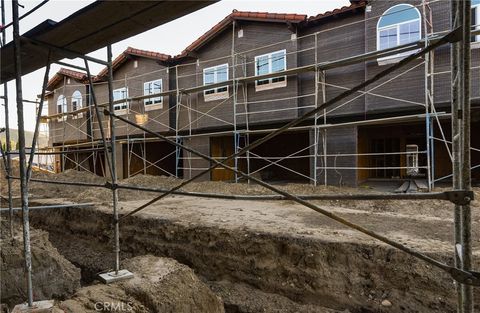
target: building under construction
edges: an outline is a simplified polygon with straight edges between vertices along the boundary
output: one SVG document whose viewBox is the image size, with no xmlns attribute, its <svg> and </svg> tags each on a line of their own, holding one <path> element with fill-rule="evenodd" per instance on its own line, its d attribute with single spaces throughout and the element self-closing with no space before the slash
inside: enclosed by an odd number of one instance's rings
<svg viewBox="0 0 480 313">
<path fill-rule="evenodd" d="M 82 270 L 82 288 L 76 285 L 63 294 L 45 293 L 61 303 L 47 303 L 68 312 L 98 311 L 96 305 L 112 299 L 122 300 L 139 312 L 357 312 L 454 312 L 473 313 L 480 283 L 480 273 L 475 271 L 479 254 L 477 223 L 472 185 L 479 177 L 480 139 L 470 134 L 480 130 L 480 1 L 410 0 L 400 1 L 350 0 L 350 5 L 313 16 L 235 10 L 176 56 L 130 47 L 114 59 L 110 45 L 209 5 L 213 1 L 96 1 L 58 23 L 48 20 L 20 36 L 20 16 L 14 0 L 10 25 L 3 20 L 0 81 L 4 86 L 7 144 L 2 154 L 7 183 L 4 212 L 8 212 L 9 228 L 1 233 L 15 246 L 18 220 L 23 221 L 23 266 L 26 303 L 15 312 L 30 312 L 40 305 L 35 297 L 44 291 L 46 270 L 35 271 L 38 240 L 30 240 L 30 224 L 47 232 L 59 253 Z M 45 66 L 45 74 L 39 98 L 33 142 L 26 144 L 23 116 L 22 76 Z M 7 81 L 16 80 L 19 147 L 16 152 L 9 145 Z M 56 173 L 34 173 L 33 156 L 48 156 Z M 394 182 L 394 189 L 381 187 L 373 191 L 357 187 L 365 182 Z M 107 46 L 107 61 L 87 56 L 93 51 Z M 203 278 L 198 279 L 192 271 L 175 280 L 169 278 L 190 266 Z M 48 147 L 39 146 L 37 138 L 42 131 L 49 137 Z M 13 42 L 6 44 L 5 28 L 13 26 Z M 58 63 L 64 67 L 50 77 L 50 64 Z M 105 66 L 98 74 L 89 69 L 92 62 Z M 84 61 L 81 67 L 64 61 L 75 57 Z M 12 155 L 18 155 L 18 176 L 13 169 Z M 171 258 L 185 265 L 173 267 Z M 26 16 L 45 4 L 44 0 Z M 208 185 L 207 181 L 229 182 Z M 97 285 L 95 278 L 108 285 Z"/>
<path fill-rule="evenodd" d="M 449 28 L 449 4 L 444 1 L 425 3 L 418 1 L 392 3 L 352 1 L 352 5 L 314 16 L 234 11 L 184 50 L 181 54 L 173 57 L 161 53 L 129 48 L 113 60 L 113 77 L 115 109 L 122 117 L 219 159 L 229 155 L 275 129 L 332 99 L 343 91 L 371 78 L 384 68 L 412 54 Z M 450 49 L 438 49 L 434 53 L 416 60 L 401 72 L 389 75 L 387 81 L 364 88 L 335 107 L 310 118 L 266 144 L 256 147 L 230 161 L 230 165 L 268 181 L 301 181 L 317 184 L 346 185 L 354 186 L 369 179 L 404 179 L 412 176 L 423 178 L 430 189 L 436 182 L 451 178 L 450 79 Z M 48 115 L 43 120 L 49 131 L 51 150 L 65 152 L 56 158 L 56 171 L 73 168 L 105 175 L 105 163 L 103 151 L 92 151 L 101 147 L 101 137 L 91 98 L 86 73 L 62 69 L 50 79 L 47 87 Z M 117 121 L 115 126 L 118 131 L 117 170 L 119 177 L 127 178 L 138 173 L 188 178 L 209 167 L 210 163 L 121 121 Z M 479 35 L 472 37 L 472 130 L 478 129 L 476 110 L 480 97 L 478 70 L 480 64 Z M 93 81 L 94 93 L 100 103 L 108 103 L 107 69 L 96 75 Z M 224 168 L 217 168 L 202 179 L 234 181 L 234 173 Z M 479 3 L 473 1 L 472 16 L 480 15 Z M 479 164 L 479 153 L 472 153 L 472 164 Z M 473 137 L 472 147 L 480 146 Z"/>
</svg>

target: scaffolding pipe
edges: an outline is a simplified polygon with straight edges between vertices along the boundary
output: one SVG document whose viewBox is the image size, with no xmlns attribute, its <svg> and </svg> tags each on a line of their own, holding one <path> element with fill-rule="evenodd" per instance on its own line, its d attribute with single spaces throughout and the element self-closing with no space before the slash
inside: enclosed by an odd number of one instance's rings
<svg viewBox="0 0 480 313">
<path fill-rule="evenodd" d="M 458 113 L 460 101 L 460 89 L 459 64 L 458 60 L 460 56 L 459 43 L 451 43 L 451 80 L 452 84 L 451 97 L 451 106 L 452 116 L 451 120 L 452 134 L 452 188 L 461 188 L 459 171 L 460 173 L 460 139 L 459 118 Z M 455 257 L 454 264 L 456 268 L 462 268 L 461 251 L 457 248 L 461 247 L 461 207 L 455 204 L 454 211 L 454 251 Z M 463 25 L 460 21 L 460 2 L 452 0 L 451 3 L 451 9 L 452 27 L 460 27 Z M 463 309 L 463 301 L 462 288 L 460 284 L 456 282 L 457 304 L 457 313 L 465 313 Z"/>
<path fill-rule="evenodd" d="M 331 106 L 371 84 L 387 76 L 398 69 L 408 64 L 412 61 L 434 49 L 447 43 L 458 40 L 457 36 L 461 29 L 456 28 L 434 43 L 407 57 L 399 62 L 380 72 L 371 78 L 340 94 L 316 108 L 293 120 L 258 140 L 252 143 L 219 162 L 213 159 L 214 164 L 207 169 L 183 182 L 170 190 L 168 193 L 161 195 L 135 210 L 132 212 L 137 212 L 163 198 L 173 191 L 177 190 L 201 176 L 207 174 L 217 166 L 222 165 L 227 168 L 225 163 L 273 138 L 282 133 L 286 132 L 291 127 L 293 127 L 309 119 L 322 110 L 326 109 Z M 152 135 L 164 140 L 191 152 L 193 149 L 183 146 L 158 133 L 151 131 L 120 116 L 114 114 L 114 112 L 105 110 L 104 113 L 110 115 L 115 115 L 116 118 L 126 123 L 136 127 L 151 134 Z M 251 179 L 258 182 L 259 179 Z M 266 188 L 272 188 L 267 184 Z M 200 156 L 197 152 L 196 154 Z"/>
<path fill-rule="evenodd" d="M 25 137 L 22 87 L 21 62 L 21 44 L 20 40 L 18 0 L 12 0 L 13 31 L 14 51 L 14 64 L 16 88 L 17 116 L 18 124 L 19 163 L 20 171 L 20 182 L 21 200 L 23 227 L 23 238 L 25 262 L 25 269 L 27 288 L 27 297 L 28 307 L 32 308 L 33 304 L 32 268 L 32 263 L 30 241 L 29 216 L 28 199 L 28 182 L 26 168 Z"/>
<path fill-rule="evenodd" d="M 118 275 L 120 264 L 120 260 L 119 255 L 120 251 L 119 232 L 118 205 L 118 191 L 116 188 L 112 188 L 114 229 L 115 251 L 115 274 Z M 112 184 L 115 185 L 117 184 L 116 160 L 116 144 L 115 123 L 115 118 L 111 115 L 109 116 L 110 126 L 110 136 L 111 158 L 111 176 Z M 107 45 L 108 79 L 108 87 L 109 109 L 112 113 L 114 111 L 113 84 L 113 78 L 112 55 L 112 50 L 111 45 Z"/>
<path fill-rule="evenodd" d="M 463 41 L 461 41 L 461 52 L 462 57 L 461 64 L 461 69 L 463 76 L 461 80 L 463 85 L 461 90 L 463 91 L 461 125 L 463 136 L 462 148 L 461 153 L 464 156 L 461 162 L 462 190 L 471 191 L 471 174 L 470 127 L 471 120 L 470 111 L 471 107 L 470 94 L 470 86 L 471 44 L 471 0 L 465 0 L 463 4 Z M 472 249 L 471 226 L 471 210 L 470 203 L 467 203 L 462 206 L 462 253 L 463 265 L 462 269 L 468 271 L 472 270 Z M 473 313 L 474 308 L 473 293 L 473 287 L 464 283 L 462 287 L 462 292 L 464 300 L 464 306 L 463 308 L 465 313 Z"/>
<path fill-rule="evenodd" d="M 452 113 L 452 160 L 453 188 L 471 190 L 470 153 L 470 50 L 470 39 L 471 31 L 470 24 L 471 4 L 469 0 L 451 1 L 451 15 L 453 28 L 462 28 L 461 41 L 451 44 L 451 61 L 452 101 L 451 105 Z M 455 236 L 454 240 L 455 267 L 465 270 L 470 270 L 472 254 L 471 247 L 471 217 L 470 206 L 456 204 L 454 216 Z M 460 313 L 473 313 L 473 292 L 471 287 L 464 284 L 456 283 L 458 305 L 456 310 Z"/>
<path fill-rule="evenodd" d="M 305 200 L 370 200 L 372 201 L 379 200 L 437 200 L 452 201 L 452 192 L 447 191 L 442 192 L 420 193 L 412 193 L 398 194 L 394 193 L 350 194 L 315 194 L 311 195 L 307 194 L 297 196 Z M 42 179 L 36 179 L 32 178 L 29 182 L 59 185 L 67 185 L 85 187 L 105 188 L 110 189 L 113 187 L 120 189 L 132 190 L 159 193 L 165 193 L 170 191 L 169 189 L 119 184 L 115 186 L 108 182 L 104 184 L 66 181 L 54 181 Z M 284 196 L 272 194 L 270 195 L 231 195 L 215 193 L 195 192 L 176 190 L 170 194 L 198 197 L 237 200 L 288 200 Z M 11 179 L 19 180 L 21 177 L 11 177 Z"/>
<path fill-rule="evenodd" d="M 82 203 L 80 204 L 72 203 L 70 204 L 61 204 L 51 205 L 35 206 L 29 207 L 29 210 L 37 210 L 52 209 L 71 208 L 76 208 L 91 207 L 95 205 L 94 203 Z M 22 209 L 21 208 L 13 208 L 14 211 L 18 211 Z M 7 209 L 0 208 L 0 212 L 6 211 Z"/>
<path fill-rule="evenodd" d="M 28 181 L 31 177 L 31 173 L 33 164 L 33 162 L 35 151 L 35 147 L 37 143 L 41 118 L 46 90 L 49 78 L 50 66 L 50 50 L 47 57 L 47 62 L 44 76 L 42 88 L 41 97 L 36 117 L 35 128 L 32 140 L 31 149 L 30 149 L 28 165 L 26 174 Z"/>
<path fill-rule="evenodd" d="M 8 196 L 9 218 L 9 226 L 10 236 L 13 240 L 13 210 L 12 187 L 12 180 L 8 178 L 11 174 L 11 157 L 10 153 L 12 149 L 11 148 L 10 126 L 9 121 L 9 113 L 8 90 L 8 84 L 6 81 L 3 85 L 4 99 L 5 125 L 5 137 L 6 141 L 5 148 L 5 170 L 7 175 L 7 190 Z M 1 19 L 2 25 L 5 25 L 5 1 L 1 0 Z M 5 28 L 2 28 L 1 35 L 2 35 L 2 39 L 1 43 L 2 47 L 6 45 L 6 35 Z"/>
<path fill-rule="evenodd" d="M 363 227 L 339 216 L 314 204 L 289 193 L 236 169 L 225 164 L 229 160 L 235 157 L 235 153 L 222 161 L 219 161 L 209 156 L 191 148 L 180 145 L 180 147 L 215 164 L 207 170 L 207 172 L 218 166 L 222 166 L 235 173 L 247 179 L 249 179 L 270 190 L 288 199 L 305 206 L 342 224 L 358 231 L 396 248 L 450 274 L 454 280 L 469 284 L 480 285 L 479 273 L 472 272 L 468 272 L 458 268 L 450 266 L 427 255 L 410 248 L 387 237 Z M 194 178 L 183 182 L 158 197 L 153 199 L 124 215 L 120 219 L 124 219 L 144 209 L 150 205 L 179 189 L 192 181 Z M 105 112 L 106 114 L 110 114 L 120 120 L 161 139 L 173 144 L 178 145 L 177 143 L 156 132 L 147 129 L 135 123 L 113 113 Z M 458 199 L 462 202 L 470 202 L 473 198 L 473 192 L 454 191 L 451 197 Z M 261 140 L 257 141 L 241 150 L 242 154 L 247 149 L 256 144 L 260 144 Z M 270 135 L 276 135 L 282 131 L 278 130 Z M 338 195 L 331 195 L 332 197 L 338 199 Z M 383 194 L 381 198 L 385 199 Z M 316 113 L 312 110 L 312 114 Z M 203 172 L 199 174 L 203 176 Z"/>
</svg>

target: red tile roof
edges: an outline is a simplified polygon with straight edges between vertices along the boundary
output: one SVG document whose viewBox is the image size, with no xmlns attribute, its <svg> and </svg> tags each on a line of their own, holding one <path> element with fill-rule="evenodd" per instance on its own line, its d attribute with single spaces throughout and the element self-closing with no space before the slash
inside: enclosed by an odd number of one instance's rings
<svg viewBox="0 0 480 313">
<path fill-rule="evenodd" d="M 230 14 L 187 47 L 178 57 L 186 56 L 189 52 L 194 51 L 203 45 L 231 24 L 235 20 L 246 20 L 255 21 L 270 22 L 293 23 L 299 23 L 307 20 L 307 15 L 293 14 L 278 13 L 258 12 L 250 12 L 233 10 L 231 14 Z"/>
<path fill-rule="evenodd" d="M 64 76 L 72 78 L 77 80 L 82 81 L 87 78 L 85 73 L 84 73 L 69 69 L 63 68 L 62 68 L 48 81 L 47 86 L 48 91 L 50 89 L 63 79 Z"/>
<path fill-rule="evenodd" d="M 308 18 L 308 22 L 316 22 L 320 20 L 328 17 L 337 16 L 337 15 L 349 12 L 353 12 L 358 9 L 363 8 L 365 8 L 367 1 L 365 0 L 350 0 L 351 4 L 351 5 L 347 6 L 343 6 L 343 7 L 321 13 L 315 16 L 312 16 Z"/>
<path fill-rule="evenodd" d="M 128 60 L 128 56 L 130 55 L 148 58 L 153 59 L 159 61 L 166 62 L 172 58 L 171 56 L 162 53 L 151 51 L 144 50 L 128 47 L 125 51 L 115 58 L 112 62 L 112 66 L 113 70 L 117 69 L 121 65 Z M 106 76 L 108 71 L 107 67 L 106 67 L 97 75 L 96 80 L 100 79 Z"/>
<path fill-rule="evenodd" d="M 181 54 L 174 57 L 157 52 L 138 49 L 129 47 L 112 61 L 114 71 L 127 60 L 129 55 L 143 57 L 153 59 L 158 61 L 167 62 L 187 56 L 189 52 L 194 51 L 202 46 L 230 25 L 233 21 L 238 20 L 285 23 L 301 25 L 320 22 L 323 19 L 351 12 L 361 12 L 357 9 L 364 9 L 368 0 L 350 0 L 351 5 L 329 11 L 313 16 L 307 18 L 307 15 L 299 14 L 274 13 L 262 12 L 253 12 L 232 10 L 234 11 L 197 39 L 185 49 L 183 50 Z M 55 75 L 48 83 L 47 88 L 48 90 L 62 79 L 64 75 L 82 81 L 86 80 L 86 74 L 68 69 L 62 68 Z M 95 78 L 96 81 L 103 79 L 107 74 L 107 68 L 104 68 Z"/>
</svg>

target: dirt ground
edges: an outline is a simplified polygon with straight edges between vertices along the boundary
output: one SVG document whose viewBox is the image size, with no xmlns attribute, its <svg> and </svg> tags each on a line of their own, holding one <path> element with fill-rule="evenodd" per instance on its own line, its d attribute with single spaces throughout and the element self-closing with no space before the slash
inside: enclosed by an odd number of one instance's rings
<svg viewBox="0 0 480 313">
<path fill-rule="evenodd" d="M 69 299 L 58 304 L 58 312 L 73 313 L 80 313 L 109 311 L 146 313 L 155 312 L 171 313 L 182 312 L 224 313 L 223 302 L 205 284 L 201 282 L 190 268 L 171 259 L 154 257 L 150 255 L 146 255 L 127 260 L 122 264 L 135 275 L 132 279 L 107 285 L 103 284 L 96 284 L 81 288 Z"/>
<path fill-rule="evenodd" d="M 309 209 L 289 201 L 252 201 L 208 199 L 182 196 L 171 196 L 122 221 L 121 226 L 122 258 L 148 254 L 171 257 L 195 270 L 217 295 L 223 298 L 227 312 L 275 312 L 279 306 L 285 309 L 277 312 L 409 312 L 455 312 L 455 295 L 453 281 L 447 274 L 373 239 L 341 225 Z M 100 256 L 106 249 L 112 251 L 111 210 L 111 191 L 104 189 L 31 183 L 32 202 L 46 204 L 70 201 L 96 203 L 95 208 L 71 209 L 32 213 L 33 224 L 49 232 L 53 243 L 67 259 L 82 268 L 82 277 L 92 276 L 96 271 L 106 270 L 111 262 Z M 323 208 L 449 264 L 453 262 L 453 204 L 439 200 L 413 201 L 383 200 L 379 201 L 313 201 Z M 196 182 L 184 190 L 229 194 L 272 194 L 260 186 L 217 182 Z M 328 187 L 297 184 L 285 184 L 280 187 L 296 194 L 324 194 L 375 193 L 374 189 Z M 154 193 L 120 190 L 120 215 L 125 214 L 154 197 Z M 142 175 L 136 175 L 119 183 L 161 188 L 170 188 L 179 183 L 179 179 Z M 59 181 L 81 181 L 104 184 L 104 179 L 87 173 L 71 171 L 57 174 L 34 173 L 34 177 Z M 474 258 L 478 267 L 480 258 L 480 214 L 478 201 L 473 201 L 472 208 Z M 474 188 L 476 197 L 480 196 L 480 188 Z M 5 184 L 1 183 L 2 195 L 5 195 Z M 261 303 L 278 303 L 269 307 Z M 480 296 L 476 288 L 476 298 Z"/>
<path fill-rule="evenodd" d="M 50 243 L 48 233 L 44 231 L 31 228 L 31 237 L 32 265 L 33 270 L 32 281 L 35 286 L 34 295 L 36 299 L 65 298 L 71 295 L 74 291 L 80 287 L 80 270 L 74 266 L 58 252 L 58 250 Z M 27 290 L 24 278 L 24 262 L 22 229 L 18 223 L 15 224 L 14 231 L 14 240 L 11 239 L 9 232 L 9 223 L 2 217 L 0 231 L 0 267 L 1 303 L 11 307 L 26 300 Z"/>
</svg>

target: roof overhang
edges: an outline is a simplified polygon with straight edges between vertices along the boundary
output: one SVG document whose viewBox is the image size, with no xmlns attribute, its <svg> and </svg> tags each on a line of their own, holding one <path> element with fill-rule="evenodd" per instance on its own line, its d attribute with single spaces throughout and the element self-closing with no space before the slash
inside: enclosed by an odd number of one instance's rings
<svg viewBox="0 0 480 313">
<path fill-rule="evenodd" d="M 46 66 L 48 53 L 50 49 L 50 61 L 54 62 L 66 58 L 73 58 L 78 54 L 84 55 L 106 46 L 138 34 L 173 20 L 216 2 L 217 0 L 171 1 L 97 1 L 76 12 L 58 23 L 48 19 L 23 35 L 21 50 L 21 74 L 25 75 Z M 1 61 L 0 84 L 15 78 L 14 64 L 13 41 L 0 49 Z M 52 46 L 68 50 L 75 53 L 67 53 L 58 49 L 52 50 Z"/>
</svg>

